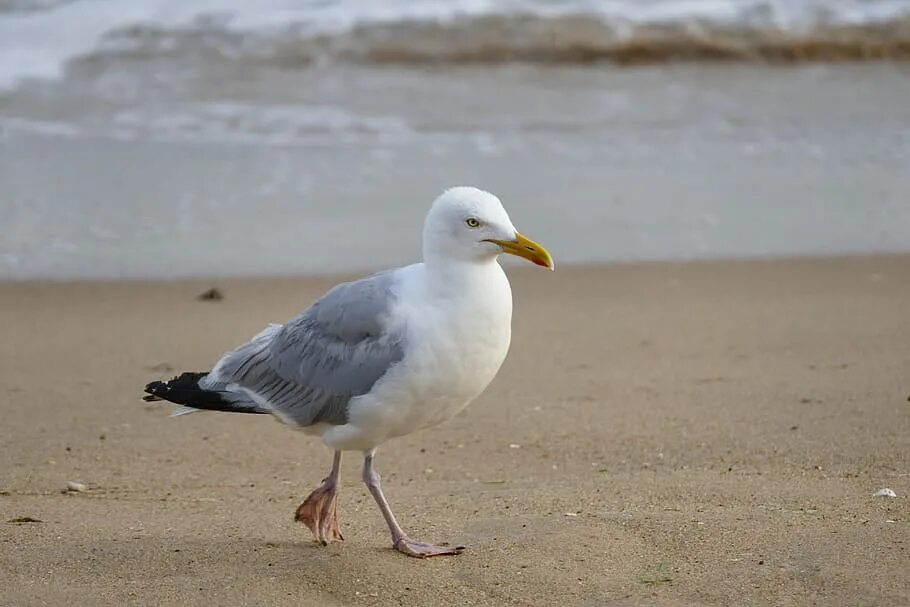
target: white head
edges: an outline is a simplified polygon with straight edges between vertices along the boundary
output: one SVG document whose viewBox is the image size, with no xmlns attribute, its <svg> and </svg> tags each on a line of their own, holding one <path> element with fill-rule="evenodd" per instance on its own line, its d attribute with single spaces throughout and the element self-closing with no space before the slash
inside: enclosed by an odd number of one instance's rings
<svg viewBox="0 0 910 607">
<path fill-rule="evenodd" d="M 423 235 L 424 260 L 430 262 L 439 259 L 452 259 L 481 262 L 493 260 L 503 252 L 526 258 L 536 264 L 553 269 L 553 261 L 544 247 L 523 236 L 517 231 L 499 199 L 491 193 L 470 186 L 460 186 L 448 189 L 435 200 L 426 218 Z"/>
</svg>

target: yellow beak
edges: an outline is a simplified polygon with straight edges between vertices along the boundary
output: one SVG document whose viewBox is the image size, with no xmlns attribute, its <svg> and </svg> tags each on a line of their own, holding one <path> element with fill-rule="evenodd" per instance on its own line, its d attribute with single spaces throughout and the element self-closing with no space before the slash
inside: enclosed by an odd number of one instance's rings
<svg viewBox="0 0 910 607">
<path fill-rule="evenodd" d="M 554 270 L 554 263 L 551 256 L 544 246 L 530 239 L 517 232 L 516 239 L 511 241 L 503 240 L 489 239 L 489 241 L 500 246 L 503 250 L 503 252 L 524 258 L 539 266 L 545 267 Z"/>
</svg>

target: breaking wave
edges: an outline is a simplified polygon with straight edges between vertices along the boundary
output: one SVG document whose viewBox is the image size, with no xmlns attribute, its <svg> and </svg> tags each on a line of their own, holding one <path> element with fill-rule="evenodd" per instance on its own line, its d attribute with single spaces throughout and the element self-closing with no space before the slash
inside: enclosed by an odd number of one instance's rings
<svg viewBox="0 0 910 607">
<path fill-rule="evenodd" d="M 304 67 L 315 63 L 346 62 L 365 64 L 492 64 L 516 62 L 572 64 L 607 61 L 622 65 L 679 61 L 748 61 L 781 62 L 910 59 L 910 4 L 904 12 L 896 11 L 888 19 L 856 22 L 833 14 L 819 13 L 810 21 L 788 22 L 769 10 L 752 12 L 750 19 L 722 20 L 699 15 L 637 22 L 608 15 L 585 13 L 552 15 L 518 14 L 459 17 L 446 21 L 409 21 L 362 24 L 337 33 L 313 33 L 309 27 L 291 25 L 268 31 L 238 31 L 205 22 L 177 29 L 137 26 L 109 34 L 94 57 L 121 55 L 136 58 L 186 53 L 218 60 L 259 63 L 282 68 Z"/>
<path fill-rule="evenodd" d="M 352 0 L 242 2 L 238 0 L 122 0 L 108 4 L 79 0 L 0 0 L 0 88 L 27 78 L 58 78 L 72 61 L 108 61 L 171 58 L 260 64 L 285 69 L 335 62 L 383 65 L 495 64 L 509 62 L 573 64 L 605 61 L 620 65 L 680 61 L 790 62 L 899 59 L 910 59 L 910 2 L 903 0 L 566 0 L 514 0 L 506 4 L 477 0 L 365 3 Z"/>
</svg>

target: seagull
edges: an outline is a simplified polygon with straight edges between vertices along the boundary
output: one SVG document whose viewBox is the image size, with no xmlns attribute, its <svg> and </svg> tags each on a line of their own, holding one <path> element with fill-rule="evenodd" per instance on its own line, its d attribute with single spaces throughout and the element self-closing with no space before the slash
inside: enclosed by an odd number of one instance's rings
<svg viewBox="0 0 910 607">
<path fill-rule="evenodd" d="M 293 427 L 320 437 L 335 452 L 330 473 L 296 510 L 295 520 L 304 523 L 323 545 L 343 539 L 337 520 L 337 500 L 342 451 L 360 451 L 363 455 L 362 478 L 389 527 L 393 548 L 409 556 L 421 558 L 462 553 L 463 546 L 435 545 L 413 540 L 400 527 L 384 495 L 373 463 L 377 447 L 391 439 L 439 424 L 455 416 L 484 391 L 504 362 L 511 340 L 512 293 L 509 282 L 497 259 L 504 252 L 553 270 L 554 262 L 545 248 L 517 231 L 497 196 L 466 185 L 445 190 L 432 204 L 423 226 L 423 262 L 380 272 L 366 278 L 336 285 L 291 322 L 269 325 L 249 342 L 223 355 L 209 372 L 185 372 L 171 380 L 148 383 L 146 401 L 165 400 L 179 405 L 174 416 L 203 410 L 268 414 Z"/>
</svg>

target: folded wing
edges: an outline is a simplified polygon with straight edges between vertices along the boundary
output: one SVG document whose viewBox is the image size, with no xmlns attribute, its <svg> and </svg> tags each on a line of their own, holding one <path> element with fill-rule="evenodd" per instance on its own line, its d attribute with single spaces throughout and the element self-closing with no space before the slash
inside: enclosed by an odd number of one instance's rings
<svg viewBox="0 0 910 607">
<path fill-rule="evenodd" d="M 300 427 L 317 423 L 344 424 L 348 418 L 348 403 L 353 397 L 367 393 L 380 378 L 404 356 L 403 328 L 390 321 L 390 312 L 394 304 L 395 271 L 388 271 L 361 280 L 336 286 L 299 316 L 286 324 L 270 326 L 246 344 L 226 354 L 198 385 L 205 390 L 219 392 L 225 400 L 238 401 L 270 411 L 282 419 Z"/>
</svg>

